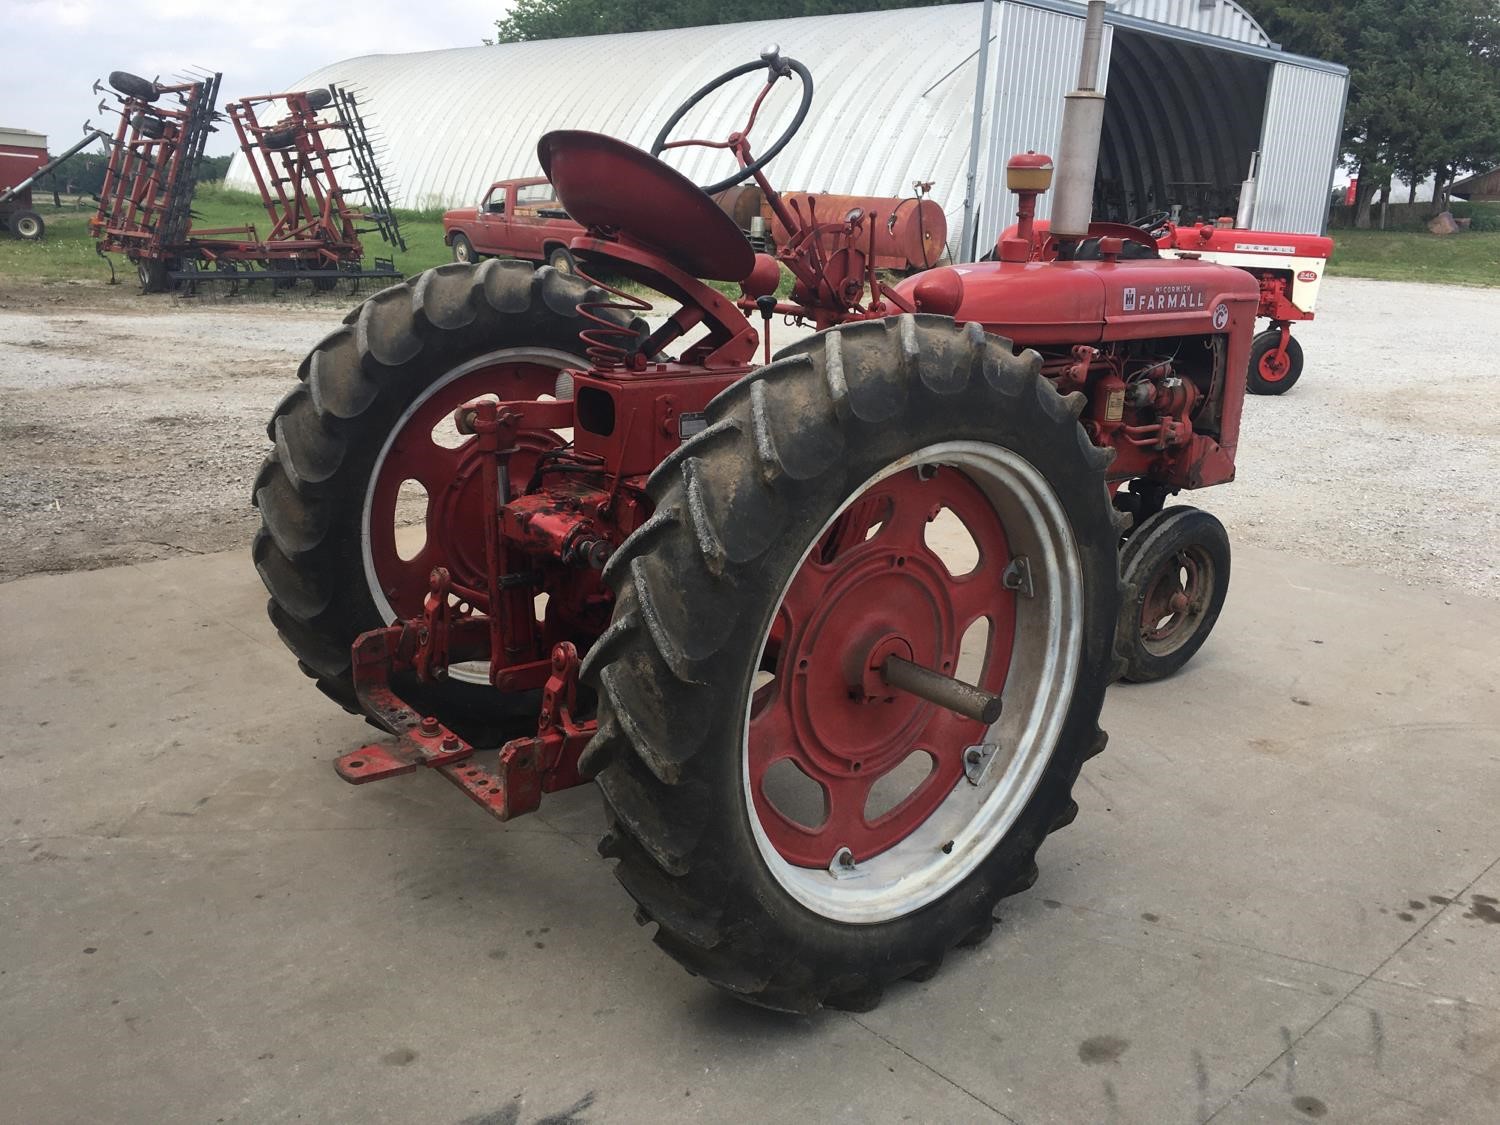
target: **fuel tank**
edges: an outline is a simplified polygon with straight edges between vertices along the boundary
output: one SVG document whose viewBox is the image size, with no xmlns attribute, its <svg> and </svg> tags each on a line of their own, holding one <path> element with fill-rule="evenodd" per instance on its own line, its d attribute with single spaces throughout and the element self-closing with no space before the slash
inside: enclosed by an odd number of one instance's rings
<svg viewBox="0 0 1500 1125">
<path fill-rule="evenodd" d="M 1115 261 L 994 262 L 937 268 L 906 278 L 896 287 L 898 293 L 916 303 L 919 310 L 950 315 L 961 322 L 978 321 L 988 330 L 1024 346 L 1094 344 L 1110 341 L 1193 335 L 1229 334 L 1247 349 L 1260 293 L 1256 280 L 1243 270 L 1192 260 L 1140 259 Z"/>
<path fill-rule="evenodd" d="M 930 198 L 906 198 L 841 195 L 794 191 L 783 193 L 782 198 L 805 219 L 809 214 L 811 200 L 819 222 L 843 221 L 852 210 L 861 210 L 875 230 L 874 255 L 877 268 L 896 270 L 922 270 L 936 265 L 945 252 L 947 231 L 946 220 L 941 207 Z M 786 242 L 787 232 L 772 216 L 772 234 L 778 246 Z M 862 240 L 859 249 L 866 248 Z"/>
</svg>

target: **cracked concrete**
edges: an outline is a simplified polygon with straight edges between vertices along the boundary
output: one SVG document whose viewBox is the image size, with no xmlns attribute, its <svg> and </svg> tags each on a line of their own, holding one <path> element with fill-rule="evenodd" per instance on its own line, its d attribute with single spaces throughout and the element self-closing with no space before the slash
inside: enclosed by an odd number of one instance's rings
<svg viewBox="0 0 1500 1125">
<path fill-rule="evenodd" d="M 1473 1122 L 1500 1114 L 1500 696 L 1500 605 L 1461 594 L 1405 590 L 1384 576 L 1242 547 L 1228 604 L 1214 637 L 1185 673 L 1163 684 L 1112 688 L 1103 720 L 1112 744 L 1084 770 L 1078 822 L 1045 845 L 1037 887 L 1004 905 L 1002 926 L 979 950 L 955 953 L 933 981 L 897 986 L 874 1013 L 791 1019 L 743 1007 L 688 976 L 653 948 L 593 845 L 601 820 L 591 788 L 549 796 L 538 815 L 498 826 L 437 776 L 415 775 L 356 789 L 335 780 L 329 761 L 370 734 L 310 688 L 263 618 L 263 590 L 241 551 L 0 584 L 0 617 L 8 626 L 0 709 L 0 1100 L 6 1119 L 27 1122 L 653 1122 L 697 1120 L 995 1122 Z"/>
</svg>

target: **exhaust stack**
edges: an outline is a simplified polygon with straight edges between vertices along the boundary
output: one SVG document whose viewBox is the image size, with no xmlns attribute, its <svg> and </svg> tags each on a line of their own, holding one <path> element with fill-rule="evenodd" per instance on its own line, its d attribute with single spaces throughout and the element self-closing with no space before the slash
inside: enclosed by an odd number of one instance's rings
<svg viewBox="0 0 1500 1125">
<path fill-rule="evenodd" d="M 1077 89 L 1067 94 L 1057 161 L 1057 182 L 1051 221 L 1051 233 L 1072 239 L 1086 236 L 1091 221 L 1093 196 L 1104 114 L 1105 96 L 1097 89 L 1102 45 L 1105 0 L 1089 0 Z"/>
</svg>

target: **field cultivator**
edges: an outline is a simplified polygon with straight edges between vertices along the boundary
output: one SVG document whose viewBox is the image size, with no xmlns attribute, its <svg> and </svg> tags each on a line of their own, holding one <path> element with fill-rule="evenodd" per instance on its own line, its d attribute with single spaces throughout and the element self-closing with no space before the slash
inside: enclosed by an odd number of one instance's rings
<svg viewBox="0 0 1500 1125">
<path fill-rule="evenodd" d="M 120 117 L 110 144 L 110 155 L 97 210 L 89 225 L 99 254 L 120 253 L 135 265 L 143 291 L 154 292 L 165 287 L 168 276 L 181 262 L 191 223 L 191 201 L 208 134 L 213 131 L 221 74 L 202 74 L 174 84 L 163 84 L 118 71 L 109 75 Z M 100 113 L 109 109 L 107 100 L 100 100 Z M 102 91 L 101 83 L 94 83 L 95 93 Z"/>
<path fill-rule="evenodd" d="M 362 278 L 392 279 L 398 276 L 392 260 L 378 258 L 366 269 L 360 234 L 375 232 L 394 246 L 405 249 L 364 119 L 353 94 L 334 88 L 241 98 L 226 109 L 271 224 L 264 239 L 253 225 L 228 228 L 193 227 L 191 203 L 206 136 L 224 116 L 214 111 L 221 77 L 217 74 L 171 87 L 119 71 L 109 78 L 120 105 L 120 118 L 93 228 L 100 253 L 121 252 L 134 264 L 145 293 L 181 287 L 191 294 L 202 284 L 228 284 L 233 292 L 243 283 L 265 281 L 281 289 L 306 279 L 323 292 L 346 280 L 353 289 Z M 353 167 L 359 187 L 343 188 L 337 174 Z M 357 206 L 351 197 L 364 195 L 366 206 Z"/>
<path fill-rule="evenodd" d="M 1111 681 L 1160 679 L 1181 669 L 1210 635 L 1229 587 L 1229 541 L 1217 519 L 1168 497 L 1232 480 L 1259 287 L 1243 269 L 1163 256 L 1146 232 L 1090 221 L 1103 97 L 1095 92 L 1105 4 L 1090 0 L 1080 91 L 1068 98 L 1052 234 L 1038 250 L 1032 216 L 1053 175 L 1049 156 L 1022 154 L 1007 169 L 1022 221 L 993 262 L 931 269 L 890 285 L 875 266 L 873 223 L 859 209 L 819 222 L 785 204 L 765 170 L 805 120 L 814 93 L 808 68 L 772 49 L 696 91 L 646 152 L 605 135 L 565 129 L 541 137 L 538 157 L 564 208 L 584 229 L 570 244 L 579 274 L 507 260 L 447 264 L 373 295 L 313 350 L 267 428 L 274 445 L 253 486 L 262 524 L 252 548 L 275 628 L 323 693 L 395 736 L 339 755 L 337 773 L 360 784 L 433 768 L 501 821 L 535 810 L 545 794 L 592 778 L 602 791 L 607 830 L 600 845 L 661 947 L 693 973 L 746 1000 L 777 1009 L 870 1008 L 894 981 L 931 976 L 952 950 L 988 936 L 998 902 L 1035 882 L 1037 849 L 1080 811 L 1071 794 L 1085 761 L 1105 748 L 1097 722 Z M 758 90 L 746 126 L 723 140 L 672 141 L 669 133 L 723 85 L 754 76 Z M 753 179 L 790 235 L 773 256 L 756 250 L 710 194 Z M 724 150 L 738 166 L 726 180 L 700 188 L 657 158 L 682 143 Z M 789 128 L 755 155 L 749 135 L 765 99 L 783 82 L 801 95 Z M 602 280 L 622 276 L 664 296 L 663 318 L 643 321 L 647 303 Z M 773 355 L 769 336 L 779 316 L 818 330 Z M 738 300 L 709 283 L 739 283 Z M 778 297 L 783 267 L 796 283 Z"/>
</svg>

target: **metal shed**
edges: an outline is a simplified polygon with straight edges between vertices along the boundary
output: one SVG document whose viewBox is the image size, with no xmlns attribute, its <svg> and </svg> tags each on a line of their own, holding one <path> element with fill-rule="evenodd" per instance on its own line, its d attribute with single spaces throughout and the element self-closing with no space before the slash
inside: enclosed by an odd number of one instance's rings
<svg viewBox="0 0 1500 1125">
<path fill-rule="evenodd" d="M 472 203 L 492 180 L 537 173 L 535 141 L 550 128 L 598 129 L 646 148 L 672 109 L 718 72 L 755 56 L 770 41 L 810 66 L 817 96 L 804 129 L 772 167 L 772 181 L 785 188 L 855 194 L 908 195 L 915 181 L 931 181 L 956 237 L 964 200 L 982 4 L 964 4 L 355 58 L 318 69 L 292 88 L 337 82 L 358 91 L 388 143 L 386 159 L 397 206 L 426 207 Z M 1231 215 L 1254 152 L 1262 154 L 1254 227 L 1319 233 L 1324 227 L 1342 123 L 1347 73 L 1342 66 L 1283 53 L 1233 0 L 1118 0 L 1107 15 L 1107 111 L 1096 214 L 1124 220 L 1146 211 L 1179 207 L 1185 217 Z M 1064 94 L 1074 83 L 1085 5 L 1064 0 L 1002 0 L 995 5 L 976 197 L 980 253 L 1009 221 L 1002 167 L 1012 152 L 1056 146 Z M 747 91 L 731 87 L 708 101 L 680 134 L 721 138 L 744 122 Z M 700 183 L 721 177 L 723 154 L 688 148 L 672 155 L 672 162 Z M 776 136 L 794 109 L 786 90 L 763 109 L 757 135 Z M 228 178 L 242 177 L 238 158 Z"/>
</svg>

